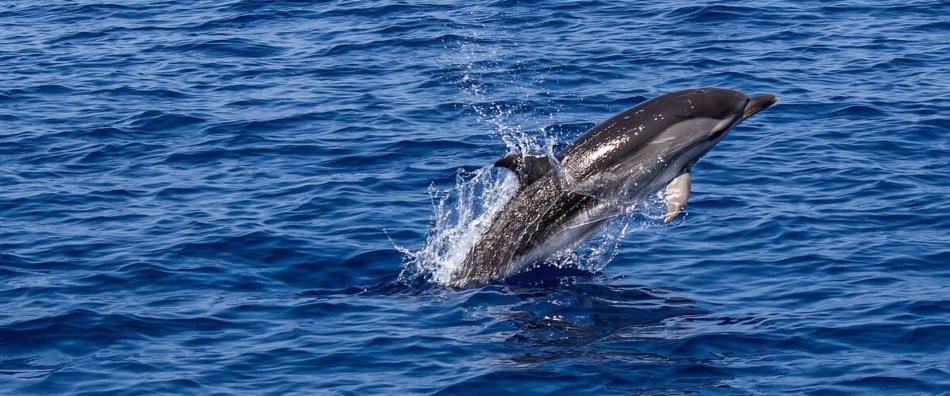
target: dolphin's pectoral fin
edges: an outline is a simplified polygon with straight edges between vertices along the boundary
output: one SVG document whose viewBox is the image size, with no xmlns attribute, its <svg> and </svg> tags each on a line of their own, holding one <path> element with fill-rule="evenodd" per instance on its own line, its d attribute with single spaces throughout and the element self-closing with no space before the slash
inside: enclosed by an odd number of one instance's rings
<svg viewBox="0 0 950 396">
<path fill-rule="evenodd" d="M 685 209 L 690 192 L 691 184 L 691 172 L 685 172 L 675 178 L 666 186 L 665 197 L 667 204 L 667 210 L 664 219 L 664 223 L 669 223 L 682 213 Z"/>
<path fill-rule="evenodd" d="M 518 176 L 520 184 L 524 186 L 532 183 L 552 170 L 552 166 L 547 156 L 535 156 L 516 154 L 510 154 L 500 159 L 494 163 L 494 166 L 507 168 L 512 171 Z"/>
</svg>

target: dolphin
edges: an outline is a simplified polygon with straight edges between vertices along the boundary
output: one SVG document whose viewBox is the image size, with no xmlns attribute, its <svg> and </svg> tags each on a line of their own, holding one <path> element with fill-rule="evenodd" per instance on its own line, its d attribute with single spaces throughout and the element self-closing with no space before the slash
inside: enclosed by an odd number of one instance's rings
<svg viewBox="0 0 950 396">
<path fill-rule="evenodd" d="M 510 154 L 495 162 L 494 166 L 510 169 L 518 176 L 519 187 L 452 274 L 450 285 L 458 289 L 485 284 L 503 279 L 559 251 L 577 246 L 622 214 L 627 213 L 649 194 L 665 189 L 666 211 L 663 222 L 669 223 L 684 211 L 690 192 L 692 166 L 725 136 L 733 126 L 774 104 L 778 97 L 770 94 L 749 97 L 737 91 L 717 88 L 702 88 L 672 92 L 642 103 L 615 116 L 596 126 L 555 155 Z"/>
</svg>

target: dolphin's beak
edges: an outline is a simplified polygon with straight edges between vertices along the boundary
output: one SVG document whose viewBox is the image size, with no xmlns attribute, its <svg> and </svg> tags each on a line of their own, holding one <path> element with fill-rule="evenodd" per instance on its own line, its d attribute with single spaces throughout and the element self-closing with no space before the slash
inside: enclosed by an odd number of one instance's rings
<svg viewBox="0 0 950 396">
<path fill-rule="evenodd" d="M 746 105 L 743 112 L 740 122 L 763 110 L 769 107 L 777 101 L 777 96 L 770 94 L 761 95 L 752 97 Z"/>
</svg>

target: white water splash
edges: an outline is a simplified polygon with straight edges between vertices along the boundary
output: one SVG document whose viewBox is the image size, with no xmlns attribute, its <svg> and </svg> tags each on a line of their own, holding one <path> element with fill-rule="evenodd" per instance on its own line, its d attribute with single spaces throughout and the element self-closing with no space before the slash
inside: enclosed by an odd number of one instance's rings
<svg viewBox="0 0 950 396">
<path fill-rule="evenodd" d="M 449 284 L 467 256 L 518 188 L 517 178 L 508 171 L 495 170 L 488 166 L 472 172 L 458 171 L 454 188 L 443 190 L 430 186 L 429 193 L 433 208 L 433 213 L 424 247 L 414 250 L 394 244 L 403 255 L 405 263 L 400 279 L 406 281 L 419 277 L 443 286 Z M 557 123 L 558 113 L 557 109 L 546 117 L 530 116 L 527 106 L 494 99 L 490 83 L 499 84 L 499 76 L 511 76 L 511 81 L 502 81 L 508 96 L 515 92 L 520 97 L 551 97 L 550 92 L 541 92 L 529 82 L 515 78 L 516 74 L 503 67 L 498 50 L 487 49 L 475 44 L 460 43 L 456 51 L 447 51 L 446 66 L 460 71 L 461 100 L 477 113 L 479 124 L 489 127 L 488 132 L 497 137 L 505 144 L 508 153 L 547 155 L 567 188 L 577 184 L 562 172 L 554 154 L 561 137 L 540 126 L 542 122 L 550 124 Z M 621 242 L 630 231 L 647 227 L 653 217 L 662 219 L 662 215 L 648 216 L 635 224 L 631 221 L 635 216 L 632 210 L 620 214 L 606 227 L 586 242 L 556 253 L 545 262 L 550 265 L 571 266 L 590 271 L 601 271 L 618 253 Z M 540 134 L 527 131 L 539 130 Z"/>
<path fill-rule="evenodd" d="M 429 193 L 433 208 L 433 213 L 424 247 L 416 250 L 395 246 L 404 255 L 405 265 L 400 278 L 407 281 L 420 276 L 426 280 L 444 286 L 449 285 L 467 256 L 495 218 L 518 189 L 517 177 L 507 171 L 486 166 L 473 172 L 457 171 L 455 187 L 443 190 L 430 186 Z M 618 254 L 623 240 L 630 233 L 662 222 L 665 211 L 665 202 L 662 190 L 614 216 L 611 222 L 587 241 L 560 251 L 545 260 L 543 264 L 559 267 L 570 266 L 592 272 L 602 271 Z M 510 137 L 529 139 L 524 134 Z M 551 154 L 550 143 L 547 148 L 547 155 Z M 509 152 L 514 151 L 509 145 Z"/>
<path fill-rule="evenodd" d="M 473 172 L 458 171 L 454 188 L 442 191 L 430 186 L 429 193 L 433 203 L 433 214 L 424 246 L 416 251 L 397 245 L 398 250 L 404 255 L 405 267 L 400 277 L 404 282 L 420 276 L 428 281 L 444 286 L 449 285 L 458 270 L 479 239 L 518 188 L 517 178 L 508 172 L 487 167 Z M 589 240 L 575 246 L 563 249 L 545 260 L 544 264 L 559 267 L 569 266 L 592 272 L 602 271 L 619 253 L 622 241 L 630 233 L 662 222 L 665 206 L 662 197 L 653 193 L 638 206 L 618 215 L 603 229 L 598 232 Z"/>
<path fill-rule="evenodd" d="M 489 168 L 483 168 L 473 172 L 458 171 L 454 189 L 440 191 L 431 186 L 429 190 L 434 212 L 425 244 L 421 249 L 414 251 L 398 247 L 405 257 L 407 265 L 402 276 L 422 275 L 429 280 L 442 285 L 447 285 L 479 238 L 488 228 L 495 217 L 514 193 L 518 186 L 516 177 L 500 171 L 493 171 Z"/>
</svg>

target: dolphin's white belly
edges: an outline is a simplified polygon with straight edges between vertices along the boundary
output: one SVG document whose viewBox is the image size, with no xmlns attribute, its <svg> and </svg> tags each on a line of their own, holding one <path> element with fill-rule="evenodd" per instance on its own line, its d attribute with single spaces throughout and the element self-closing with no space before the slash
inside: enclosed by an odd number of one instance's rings
<svg viewBox="0 0 950 396">
<path fill-rule="evenodd" d="M 601 196 L 596 197 L 598 202 L 564 222 L 562 229 L 546 241 L 515 260 L 509 267 L 506 276 L 510 276 L 522 270 L 526 266 L 538 261 L 553 256 L 560 251 L 567 251 L 575 248 L 611 222 L 624 214 L 631 212 L 647 194 L 665 187 L 671 180 L 677 176 L 682 166 L 679 161 L 675 161 L 671 166 L 659 166 L 644 172 L 638 172 L 628 175 L 626 180 L 622 183 L 625 187 L 620 189 L 609 190 L 600 190 Z M 607 178 L 617 178 L 616 174 Z"/>
<path fill-rule="evenodd" d="M 565 222 L 563 227 L 555 234 L 543 243 L 532 249 L 525 254 L 515 259 L 506 272 L 506 276 L 512 275 L 524 269 L 525 266 L 556 255 L 556 253 L 566 251 L 575 248 L 599 231 L 611 221 L 624 213 L 624 207 L 613 203 L 599 202 L 593 206 L 582 211 Z"/>
</svg>

